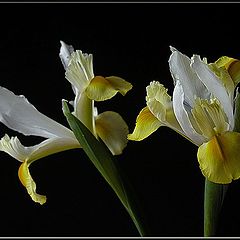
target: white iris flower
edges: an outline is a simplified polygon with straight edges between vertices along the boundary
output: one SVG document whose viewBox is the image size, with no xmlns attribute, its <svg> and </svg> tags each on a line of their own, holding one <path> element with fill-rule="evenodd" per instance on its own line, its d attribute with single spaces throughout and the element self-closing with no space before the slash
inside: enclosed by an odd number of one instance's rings
<svg viewBox="0 0 240 240">
<path fill-rule="evenodd" d="M 240 79 L 239 61 L 228 57 L 223 57 L 214 63 L 208 65 L 206 59 L 202 60 L 199 55 L 194 55 L 191 59 L 181 53 L 176 49 L 171 47 L 172 53 L 169 60 L 169 65 L 174 84 L 173 99 L 168 95 L 167 90 L 163 85 L 156 81 L 152 81 L 146 89 L 147 93 L 146 100 L 146 107 L 142 109 L 137 118 L 135 128 L 132 134 L 129 134 L 128 139 L 138 141 L 145 139 L 147 137 L 161 126 L 167 126 L 181 134 L 197 146 L 199 147 L 197 155 L 201 170 L 204 176 L 212 182 L 225 184 L 240 177 L 240 156 L 239 152 L 240 146 L 240 133 L 233 131 L 234 127 L 234 91 L 236 86 Z"/>
<path fill-rule="evenodd" d="M 127 143 L 128 126 L 118 113 L 110 111 L 104 112 L 98 115 L 95 107 L 94 109 L 94 101 L 102 101 L 112 98 L 118 91 L 124 96 L 133 86 L 121 78 L 113 76 L 109 77 L 94 76 L 93 69 L 92 54 L 83 54 L 81 50 L 74 51 L 73 47 L 68 45 L 61 41 L 60 57 L 66 71 L 65 75 L 67 79 L 71 84 L 75 94 L 75 98 L 73 102 L 74 114 L 79 120 L 83 122 L 96 137 L 100 137 L 113 154 L 121 154 Z M 34 146 L 23 146 L 17 137 L 10 137 L 6 134 L 0 141 L 0 150 L 5 152 L 21 162 L 18 173 L 20 180 L 27 190 L 33 201 L 42 204 L 46 202 L 46 196 L 36 193 L 36 185 L 29 172 L 29 165 L 35 161 L 48 155 L 75 148 L 81 148 L 72 131 L 41 113 L 23 96 L 17 96 L 6 88 L 0 87 L 0 121 L 9 128 L 26 135 L 32 135 L 42 137 L 46 139 Z"/>
</svg>

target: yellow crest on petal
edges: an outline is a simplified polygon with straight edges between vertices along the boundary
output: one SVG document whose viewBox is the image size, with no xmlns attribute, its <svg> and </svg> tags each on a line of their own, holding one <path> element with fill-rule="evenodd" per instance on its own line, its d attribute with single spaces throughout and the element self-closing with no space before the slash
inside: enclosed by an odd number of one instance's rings
<svg viewBox="0 0 240 240">
<path fill-rule="evenodd" d="M 20 180 L 24 187 L 26 187 L 28 193 L 31 197 L 33 201 L 40 203 L 41 205 L 45 203 L 46 201 L 46 196 L 37 194 L 36 191 L 36 185 L 30 174 L 29 169 L 28 170 L 29 164 L 25 160 L 20 166 L 18 171 L 18 175 Z"/>
<path fill-rule="evenodd" d="M 204 176 L 210 181 L 215 182 L 213 183 L 227 184 L 234 180 L 240 178 L 240 156 L 239 152 L 240 146 L 240 133 L 234 132 L 226 132 L 220 135 L 216 135 L 208 142 L 203 144 L 199 147 L 197 155 L 201 170 Z"/>
<path fill-rule="evenodd" d="M 87 88 L 86 89 L 86 95 L 91 99 L 97 101 L 103 101 L 109 99 L 110 99 L 114 96 L 119 92 L 123 95 L 125 95 L 132 87 L 132 85 L 128 82 L 123 79 L 122 78 L 113 76 L 104 78 L 105 77 L 99 76 L 95 76 L 91 81 Z"/>
<path fill-rule="evenodd" d="M 152 114 L 148 107 L 146 107 L 142 109 L 137 117 L 136 121 L 136 125 L 134 130 L 133 133 L 128 135 L 128 138 L 129 140 L 140 141 L 146 138 L 154 132 L 161 126 L 162 126 L 160 121 Z"/>
</svg>

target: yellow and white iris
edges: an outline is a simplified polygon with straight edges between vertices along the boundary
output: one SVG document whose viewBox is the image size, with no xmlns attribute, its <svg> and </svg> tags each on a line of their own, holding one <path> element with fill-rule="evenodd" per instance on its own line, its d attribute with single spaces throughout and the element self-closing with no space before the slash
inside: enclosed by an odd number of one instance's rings
<svg viewBox="0 0 240 240">
<path fill-rule="evenodd" d="M 197 156 L 201 171 L 208 180 L 217 183 L 225 184 L 229 183 L 233 180 L 240 178 L 240 156 L 239 152 L 240 146 L 240 133 L 233 131 L 234 127 L 234 93 L 236 86 L 240 80 L 240 62 L 235 59 L 227 57 L 222 57 L 216 62 L 208 65 L 206 59 L 201 60 L 200 55 L 194 55 L 191 59 L 181 53 L 176 49 L 171 47 L 172 53 L 169 60 L 169 65 L 174 84 L 173 98 L 168 95 L 167 90 L 163 85 L 156 81 L 152 81 L 146 89 L 147 93 L 146 100 L 146 107 L 142 109 L 137 118 L 135 128 L 132 134 L 128 134 L 128 139 L 138 141 L 145 139 L 147 137 L 161 126 L 166 126 L 178 132 L 199 147 Z"/>
<path fill-rule="evenodd" d="M 103 101 L 111 98 L 119 91 L 123 96 L 132 88 L 131 84 L 120 78 L 115 76 L 109 77 L 94 76 L 93 69 L 92 54 L 83 54 L 81 50 L 74 51 L 73 47 L 68 45 L 61 41 L 60 57 L 65 69 L 65 76 L 72 85 L 75 95 L 73 106 L 74 110 L 73 114 L 88 127 L 95 136 L 101 138 L 113 154 L 121 154 L 127 143 L 128 126 L 119 114 L 115 112 L 109 111 L 104 112 L 98 115 L 93 101 Z M 0 141 L 0 151 L 4 151 L 22 163 L 19 169 L 18 174 L 21 182 L 26 188 L 33 201 L 42 204 L 46 202 L 46 196 L 36 193 L 36 185 L 29 172 L 29 165 L 35 161 L 48 155 L 74 148 L 81 148 L 72 131 L 41 113 L 23 96 L 17 96 L 6 88 L 0 87 L 0 121 L 8 127 L 25 135 L 31 135 L 43 137 L 45 140 L 38 144 L 33 146 L 23 146 L 17 137 L 10 137 L 6 134 Z"/>
</svg>

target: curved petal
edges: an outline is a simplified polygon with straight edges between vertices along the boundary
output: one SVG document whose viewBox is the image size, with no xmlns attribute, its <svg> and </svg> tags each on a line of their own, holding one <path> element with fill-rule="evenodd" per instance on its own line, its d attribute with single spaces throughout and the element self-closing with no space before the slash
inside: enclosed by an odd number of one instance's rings
<svg viewBox="0 0 240 240">
<path fill-rule="evenodd" d="M 219 58 L 215 63 L 219 68 L 224 67 L 229 73 L 234 83 L 234 84 L 236 88 L 237 84 L 240 82 L 240 61 L 237 59 L 232 58 L 225 56 L 223 56 Z"/>
<path fill-rule="evenodd" d="M 209 142 L 205 143 L 199 147 L 197 155 L 201 170 L 204 176 L 209 180 L 213 182 L 223 184 L 227 184 L 234 180 L 240 178 L 240 157 L 239 153 L 240 145 L 240 133 L 234 132 L 226 132 L 225 134 L 219 135 L 214 136 Z"/>
<path fill-rule="evenodd" d="M 150 108 L 146 107 L 142 109 L 137 117 L 136 121 L 136 125 L 134 130 L 132 134 L 128 134 L 128 138 L 129 140 L 140 141 L 146 138 L 154 132 L 161 126 L 162 126 L 161 122 L 155 117 L 149 109 Z"/>
<path fill-rule="evenodd" d="M 19 178 L 24 187 L 26 187 L 28 193 L 34 202 L 40 203 L 41 205 L 45 203 L 46 201 L 46 196 L 36 193 L 36 184 L 32 178 L 29 171 L 29 165 L 26 160 L 25 162 L 22 163 L 19 168 L 18 173 Z"/>
<path fill-rule="evenodd" d="M 113 76 L 104 78 L 105 77 L 99 76 L 95 76 L 91 81 L 86 90 L 86 93 L 89 98 L 96 101 L 103 101 L 111 98 L 117 94 L 119 92 L 123 95 L 125 95 L 132 87 L 132 85 L 123 79 L 122 78 Z"/>
<path fill-rule="evenodd" d="M 205 138 L 198 133 L 193 127 L 188 115 L 187 111 L 185 110 L 184 101 L 184 94 L 183 89 L 180 82 L 178 81 L 177 81 L 174 89 L 173 96 L 173 107 L 176 118 L 179 123 L 179 124 L 187 137 L 191 139 L 197 146 L 201 145 L 205 140 Z"/>
<path fill-rule="evenodd" d="M 74 52 L 74 49 L 72 45 L 67 45 L 65 42 L 61 41 L 60 40 L 61 46 L 59 56 L 61 60 L 65 70 L 66 70 L 67 67 L 69 63 L 71 54 Z"/>
<path fill-rule="evenodd" d="M 5 88 L 0 87 L 0 121 L 8 127 L 25 135 L 30 135 L 41 136 L 46 138 L 57 137 L 55 136 L 62 137 L 74 137 L 73 133 L 67 128 L 39 112 L 33 105 L 29 103 L 27 99 L 23 96 L 17 96 L 12 92 Z"/>
<path fill-rule="evenodd" d="M 5 135 L 0 141 L 0 151 L 6 152 L 7 153 L 16 159 L 22 162 L 28 159 L 29 164 L 30 163 L 36 160 L 52 154 L 70 149 L 77 148 L 81 147 L 80 146 L 78 142 L 75 138 L 59 138 L 59 137 L 47 139 L 36 145 L 27 147 L 22 145 L 18 138 L 16 137 L 11 137 L 11 138 L 7 135 Z"/>
<path fill-rule="evenodd" d="M 213 96 L 217 98 L 223 107 L 224 111 L 228 117 L 228 121 L 232 129 L 234 125 L 233 110 L 233 102 L 231 98 L 229 96 L 226 89 L 216 75 L 212 72 L 208 66 L 208 65 L 201 61 L 200 57 L 198 55 L 194 55 L 193 58 L 192 67 L 196 72 L 201 81 L 205 84 L 208 89 L 213 95 Z"/>
<path fill-rule="evenodd" d="M 83 51 L 77 50 L 71 54 L 70 60 L 66 69 L 65 75 L 67 80 L 72 84 L 74 88 L 75 88 L 81 93 L 85 90 L 88 85 L 90 81 L 90 80 L 94 78 L 93 67 L 92 58 L 92 54 L 85 54 L 81 52 Z"/>
<path fill-rule="evenodd" d="M 205 86 L 202 83 L 196 74 L 190 66 L 191 62 L 191 60 L 185 55 L 181 53 L 176 49 L 170 46 L 172 53 L 169 59 L 169 63 L 170 71 L 174 80 L 175 85 L 178 80 L 181 84 L 184 92 L 184 100 L 192 107 L 193 107 L 195 98 L 198 97 L 205 99 L 205 98 L 209 98 L 209 93 Z"/>
<path fill-rule="evenodd" d="M 128 126 L 127 125 L 123 119 L 118 113 L 110 111 L 107 111 L 100 114 L 96 117 L 96 132 L 97 134 L 103 141 L 107 146 L 114 156 L 122 153 L 122 150 L 126 147 L 127 143 L 127 136 L 129 132 L 128 130 Z"/>
<path fill-rule="evenodd" d="M 77 140 L 72 138 L 56 138 L 48 139 L 36 145 L 28 147 L 23 146 L 17 137 L 8 138 L 10 137 L 6 134 L 0 141 L 0 151 L 3 151 L 20 161 L 23 162 L 20 167 L 18 172 L 19 178 L 21 182 L 26 188 L 33 201 L 37 202 L 41 204 L 46 203 L 46 197 L 42 195 L 36 194 L 36 185 L 30 174 L 29 170 L 29 166 L 32 162 L 36 160 L 55 153 L 75 148 L 79 148 L 80 146 Z"/>
</svg>

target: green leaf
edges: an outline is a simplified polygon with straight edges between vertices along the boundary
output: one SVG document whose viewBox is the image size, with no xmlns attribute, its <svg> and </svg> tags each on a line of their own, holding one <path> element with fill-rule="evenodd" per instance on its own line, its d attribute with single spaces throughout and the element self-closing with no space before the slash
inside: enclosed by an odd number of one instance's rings
<svg viewBox="0 0 240 240">
<path fill-rule="evenodd" d="M 120 168 L 115 164 L 114 157 L 104 143 L 96 138 L 81 121 L 72 114 L 71 113 L 66 102 L 63 100 L 63 111 L 71 128 L 80 144 L 83 149 L 91 161 L 104 178 L 112 188 L 128 212 L 140 234 L 142 237 L 146 234 L 140 217 L 138 216 L 139 212 L 138 211 L 137 206 L 135 206 L 134 196 L 128 185 L 127 180 L 122 178 L 124 175 L 120 173 Z"/>
</svg>

